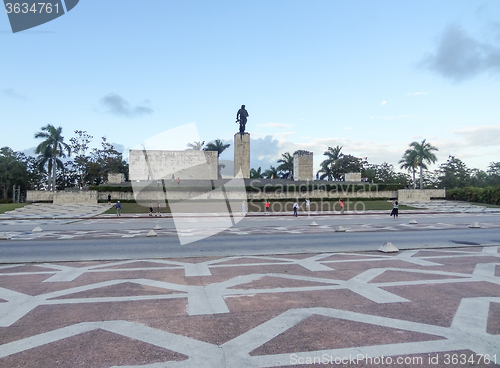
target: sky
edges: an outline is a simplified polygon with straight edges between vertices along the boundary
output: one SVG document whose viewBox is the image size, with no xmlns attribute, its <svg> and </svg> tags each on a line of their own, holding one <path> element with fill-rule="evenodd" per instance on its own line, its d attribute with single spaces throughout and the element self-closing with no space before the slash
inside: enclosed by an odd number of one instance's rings
<svg viewBox="0 0 500 368">
<path fill-rule="evenodd" d="M 61 126 L 67 142 L 77 130 L 84 130 L 94 136 L 93 146 L 97 146 L 103 135 L 127 156 L 128 150 L 165 131 L 194 122 L 201 141 L 221 139 L 231 144 L 238 127 L 235 121 L 237 109 L 244 103 L 249 113 L 247 129 L 251 136 L 251 166 L 264 170 L 276 163 L 282 153 L 303 149 L 313 151 L 315 171 L 324 158 L 323 153 L 328 147 L 343 146 L 342 153 L 367 158 L 371 164 L 387 162 L 396 166 L 411 142 L 425 139 L 439 149 L 434 170 L 452 154 L 471 167 L 486 170 L 489 164 L 500 159 L 500 1 L 424 0 L 393 1 L 277 0 L 200 1 L 196 0 L 81 0 L 73 10 L 50 22 L 13 35 L 6 12 L 0 17 L 0 146 L 30 153 L 41 142 L 33 137 L 45 125 Z M 230 160 L 233 153 L 231 146 L 220 158 Z"/>
</svg>

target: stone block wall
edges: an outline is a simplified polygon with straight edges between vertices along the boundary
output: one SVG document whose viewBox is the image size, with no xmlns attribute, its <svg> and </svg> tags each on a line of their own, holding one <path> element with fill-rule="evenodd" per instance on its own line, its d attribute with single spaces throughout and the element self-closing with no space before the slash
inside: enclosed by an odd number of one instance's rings
<svg viewBox="0 0 500 368">
<path fill-rule="evenodd" d="M 431 198 L 445 198 L 446 196 L 445 189 L 403 189 L 398 191 L 398 201 L 402 203 L 409 202 L 421 202 L 430 201 Z"/>
<path fill-rule="evenodd" d="M 361 182 L 361 173 L 346 173 L 345 176 L 345 181 L 348 182 Z"/>
<path fill-rule="evenodd" d="M 59 191 L 55 192 L 47 191 L 27 191 L 27 202 L 52 202 L 55 204 L 67 204 L 71 203 L 94 204 L 98 203 L 98 191 L 80 191 L 77 190 L 73 191 Z"/>
<path fill-rule="evenodd" d="M 218 177 L 218 156 L 216 151 L 205 151 L 189 150 L 181 151 L 159 150 L 129 150 L 129 176 L 131 181 L 142 180 L 147 180 L 154 181 L 160 179 L 165 179 L 170 180 L 172 175 L 183 180 L 194 180 L 201 179 L 216 180 Z"/>
<path fill-rule="evenodd" d="M 313 180 L 314 175 L 313 164 L 313 153 L 308 151 L 296 151 L 293 156 L 293 166 L 294 180 Z"/>
<path fill-rule="evenodd" d="M 124 182 L 125 181 L 125 177 L 123 173 L 108 173 L 108 183 L 111 184 L 120 184 Z"/>
<path fill-rule="evenodd" d="M 28 202 L 52 202 L 54 198 L 54 192 L 50 191 L 45 191 L 29 190 L 27 191 L 26 200 Z"/>
<path fill-rule="evenodd" d="M 242 136 L 237 132 L 234 136 L 234 176 L 236 177 L 241 169 L 243 179 L 244 178 L 250 178 L 250 134 L 245 132 Z"/>
</svg>

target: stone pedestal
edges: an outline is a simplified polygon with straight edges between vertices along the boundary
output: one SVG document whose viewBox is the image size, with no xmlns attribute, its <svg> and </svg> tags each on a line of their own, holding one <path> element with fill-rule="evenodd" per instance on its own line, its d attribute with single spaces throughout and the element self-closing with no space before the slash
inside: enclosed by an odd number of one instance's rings
<svg viewBox="0 0 500 368">
<path fill-rule="evenodd" d="M 294 180 L 313 180 L 314 173 L 313 170 L 313 153 L 308 151 L 301 150 L 295 152 L 293 156 L 294 169 L 293 174 L 294 172 Z"/>
<path fill-rule="evenodd" d="M 234 176 L 236 177 L 241 168 L 242 176 L 244 178 L 250 178 L 250 134 L 245 132 L 242 136 L 237 132 L 234 136 Z"/>
</svg>

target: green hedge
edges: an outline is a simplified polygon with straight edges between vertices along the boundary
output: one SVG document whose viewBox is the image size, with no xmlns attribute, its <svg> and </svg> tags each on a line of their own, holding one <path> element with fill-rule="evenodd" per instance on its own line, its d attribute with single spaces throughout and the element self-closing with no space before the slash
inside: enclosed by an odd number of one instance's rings
<svg viewBox="0 0 500 368">
<path fill-rule="evenodd" d="M 446 189 L 446 199 L 480 203 L 498 205 L 500 205 L 500 186 L 495 187 L 488 187 L 484 188 L 470 187 L 462 188 Z"/>
</svg>

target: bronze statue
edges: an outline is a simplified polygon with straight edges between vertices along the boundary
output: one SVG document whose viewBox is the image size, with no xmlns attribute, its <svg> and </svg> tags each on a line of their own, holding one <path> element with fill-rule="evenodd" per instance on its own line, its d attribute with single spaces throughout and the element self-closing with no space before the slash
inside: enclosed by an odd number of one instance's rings
<svg viewBox="0 0 500 368">
<path fill-rule="evenodd" d="M 243 135 L 245 131 L 245 127 L 247 122 L 247 118 L 249 115 L 246 109 L 245 110 L 245 105 L 242 105 L 240 109 L 238 110 L 236 118 L 236 123 L 239 123 L 239 131 L 240 135 Z"/>
</svg>

